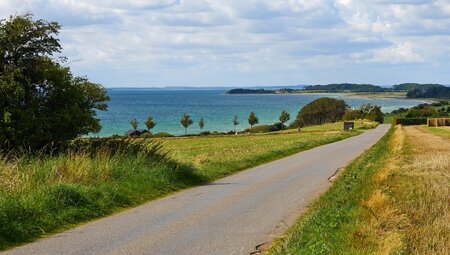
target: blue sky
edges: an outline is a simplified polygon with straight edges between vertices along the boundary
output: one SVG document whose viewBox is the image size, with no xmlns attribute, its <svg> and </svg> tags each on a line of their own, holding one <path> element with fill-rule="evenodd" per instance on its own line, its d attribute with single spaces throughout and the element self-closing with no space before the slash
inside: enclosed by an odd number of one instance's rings
<svg viewBox="0 0 450 255">
<path fill-rule="evenodd" d="M 34 13 L 36 17 L 59 22 L 63 27 L 60 35 L 63 52 L 72 61 L 70 65 L 75 75 L 87 75 L 90 79 L 107 87 L 214 86 L 239 86 L 317 84 L 341 82 L 371 83 L 385 85 L 406 82 L 421 82 L 450 83 L 450 0 L 225 0 L 123 0 L 119 1 L 97 0 L 0 0 L 0 18 L 5 18 L 12 14 Z"/>
</svg>

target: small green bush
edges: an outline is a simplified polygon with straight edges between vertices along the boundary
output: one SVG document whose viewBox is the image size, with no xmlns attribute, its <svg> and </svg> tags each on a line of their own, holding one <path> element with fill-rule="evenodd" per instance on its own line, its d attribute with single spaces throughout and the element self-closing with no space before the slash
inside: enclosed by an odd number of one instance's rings
<svg viewBox="0 0 450 255">
<path fill-rule="evenodd" d="M 155 137 L 159 138 L 164 137 L 173 137 L 175 136 L 171 134 L 166 132 L 158 132 L 160 133 L 156 133 L 152 136 Z"/>
<path fill-rule="evenodd" d="M 393 121 L 395 125 L 422 125 L 427 124 L 427 119 L 429 119 L 424 117 L 408 118 L 404 118 L 394 117 L 394 119 Z"/>
<path fill-rule="evenodd" d="M 146 132 L 148 133 L 144 133 L 139 136 L 141 138 L 152 138 L 153 136 L 154 135 L 150 132 Z"/>
</svg>

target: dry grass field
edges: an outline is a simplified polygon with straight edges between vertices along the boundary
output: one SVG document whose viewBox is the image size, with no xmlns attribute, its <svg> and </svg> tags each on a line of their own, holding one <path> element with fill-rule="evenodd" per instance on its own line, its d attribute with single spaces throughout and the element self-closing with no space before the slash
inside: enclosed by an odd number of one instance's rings
<svg viewBox="0 0 450 255">
<path fill-rule="evenodd" d="M 287 234 L 283 239 L 276 241 L 269 253 L 284 254 L 437 254 L 450 255 L 450 137 L 447 129 L 436 130 L 418 126 L 396 126 L 389 139 L 383 140 L 347 168 L 329 191 L 314 204 L 311 208 Z"/>
</svg>

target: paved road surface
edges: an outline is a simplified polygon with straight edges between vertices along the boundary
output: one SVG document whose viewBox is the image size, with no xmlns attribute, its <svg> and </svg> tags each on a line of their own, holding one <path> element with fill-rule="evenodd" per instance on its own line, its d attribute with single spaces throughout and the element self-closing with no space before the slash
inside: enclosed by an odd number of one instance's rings
<svg viewBox="0 0 450 255">
<path fill-rule="evenodd" d="M 84 225 L 68 231 L 10 250 L 5 254 L 44 254 L 48 255 L 75 254 L 124 254 L 128 255 L 141 254 L 196 254 L 248 254 L 255 251 L 255 246 L 270 241 L 274 236 L 282 234 L 288 225 L 292 224 L 306 206 L 330 185 L 328 179 L 339 168 L 343 167 L 379 140 L 389 129 L 389 125 L 382 125 L 361 135 L 306 151 L 227 177 L 210 184 L 190 189 Z"/>
</svg>

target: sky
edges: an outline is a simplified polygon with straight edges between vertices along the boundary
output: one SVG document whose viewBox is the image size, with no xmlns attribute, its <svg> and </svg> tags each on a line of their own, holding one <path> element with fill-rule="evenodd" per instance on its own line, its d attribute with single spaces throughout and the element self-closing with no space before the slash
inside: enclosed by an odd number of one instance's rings
<svg viewBox="0 0 450 255">
<path fill-rule="evenodd" d="M 73 74 L 84 76 L 107 87 L 220 86 L 238 87 L 272 85 L 321 84 L 347 82 L 386 85 L 408 82 L 437 83 L 450 84 L 450 0 L 186 0 L 10 0 L 0 0 L 0 19 L 32 12 L 36 18 L 59 22 L 62 26 L 60 37 L 64 55 L 68 57 Z"/>
</svg>

